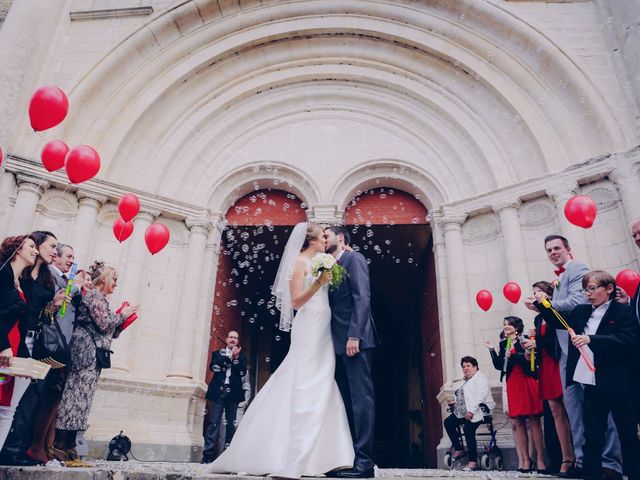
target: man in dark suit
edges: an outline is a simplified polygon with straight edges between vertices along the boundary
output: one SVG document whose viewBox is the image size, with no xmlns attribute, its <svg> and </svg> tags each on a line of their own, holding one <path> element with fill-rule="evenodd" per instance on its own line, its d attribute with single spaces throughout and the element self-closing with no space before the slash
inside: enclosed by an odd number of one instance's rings
<svg viewBox="0 0 640 480">
<path fill-rule="evenodd" d="M 209 411 L 209 423 L 206 429 L 202 463 L 211 463 L 214 459 L 216 441 L 224 412 L 227 423 L 226 428 L 226 442 L 225 447 L 230 444 L 236 429 L 236 415 L 239 402 L 245 401 L 245 392 L 243 388 L 243 378 L 246 373 L 246 359 L 239 346 L 239 336 L 237 332 L 231 330 L 226 337 L 226 347 L 212 352 L 209 368 L 214 374 L 205 397 L 211 404 Z"/>
<path fill-rule="evenodd" d="M 365 258 L 358 252 L 345 250 L 345 245 L 349 244 L 350 237 L 347 229 L 340 226 L 325 229 L 325 237 L 327 241 L 326 251 L 334 256 L 340 265 L 346 269 L 348 276 L 328 295 L 332 312 L 331 327 L 336 359 L 336 380 L 344 401 L 354 446 L 355 456 L 353 468 L 336 472 L 331 475 L 343 478 L 374 478 L 373 440 L 375 421 L 375 402 L 372 369 L 374 349 L 379 343 L 371 315 L 369 270 Z"/>
<path fill-rule="evenodd" d="M 568 324 L 577 334 L 572 338 L 568 356 L 566 381 L 567 385 L 578 383 L 584 386 L 583 416 L 584 420 L 584 444 L 583 475 L 586 480 L 599 480 L 603 476 L 602 465 L 609 415 L 613 416 L 622 447 L 623 466 L 630 479 L 640 479 L 640 444 L 637 436 L 631 395 L 632 373 L 636 368 L 633 354 L 640 328 L 628 306 L 612 301 L 615 296 L 615 281 L 611 275 L 603 271 L 591 271 L 585 275 L 582 282 L 585 294 L 591 305 L 579 305 L 573 311 L 563 314 Z M 559 328 L 563 328 L 551 310 L 537 304 L 546 322 Z M 590 370 L 581 354 L 589 357 L 596 369 Z M 537 294 L 540 303 L 545 293 Z"/>
<path fill-rule="evenodd" d="M 633 298 L 630 298 L 625 291 L 618 286 L 616 300 L 621 303 L 630 305 L 635 318 L 640 324 L 640 288 L 638 288 Z M 640 425 L 640 374 L 636 374 L 632 382 L 632 398 L 634 401 L 634 406 L 636 423 Z M 631 226 L 632 237 L 637 247 L 640 248 L 640 219 L 636 219 Z M 637 347 L 640 347 L 640 336 L 637 343 Z"/>
</svg>

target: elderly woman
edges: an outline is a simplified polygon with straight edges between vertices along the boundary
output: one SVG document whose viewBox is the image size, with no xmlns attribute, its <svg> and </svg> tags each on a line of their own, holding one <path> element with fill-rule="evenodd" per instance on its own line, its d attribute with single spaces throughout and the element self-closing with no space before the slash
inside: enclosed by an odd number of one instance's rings
<svg viewBox="0 0 640 480">
<path fill-rule="evenodd" d="M 72 364 L 58 411 L 55 452 L 57 457 L 65 455 L 69 461 L 78 461 L 76 446 L 76 435 L 79 430 L 86 430 L 88 417 L 99 378 L 102 371 L 96 360 L 96 351 L 98 347 L 108 350 L 117 327 L 123 323 L 125 319 L 137 311 L 138 307 L 126 306 L 117 316 L 110 309 L 108 299 L 117 286 L 117 273 L 114 268 L 97 261 L 88 269 L 94 287 L 87 292 L 77 310 L 76 322 L 71 342 Z"/>
<path fill-rule="evenodd" d="M 491 394 L 490 385 L 486 376 L 479 370 L 477 360 L 470 356 L 466 356 L 461 359 L 461 365 L 464 377 L 463 383 L 455 392 L 455 402 L 453 406 L 453 413 L 445 419 L 444 426 L 453 446 L 452 459 L 457 460 L 465 454 L 457 434 L 457 427 L 463 424 L 463 430 L 468 450 L 468 463 L 464 470 L 471 471 L 478 469 L 477 456 L 477 446 L 475 435 L 477 429 L 485 414 L 481 411 L 480 404 L 484 404 L 491 409 L 496 405 Z"/>
</svg>

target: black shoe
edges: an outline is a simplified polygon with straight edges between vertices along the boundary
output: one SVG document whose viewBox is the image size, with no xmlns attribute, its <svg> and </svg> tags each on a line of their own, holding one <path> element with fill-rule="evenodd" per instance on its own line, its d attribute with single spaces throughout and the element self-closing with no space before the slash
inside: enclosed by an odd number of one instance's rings
<svg viewBox="0 0 640 480">
<path fill-rule="evenodd" d="M 615 470 L 607 467 L 602 467 L 602 476 L 604 480 L 623 480 L 623 475 Z"/>
<path fill-rule="evenodd" d="M 11 466 L 35 466 L 42 465 L 41 463 L 28 457 L 24 454 L 20 455 L 16 454 L 17 455 L 4 456 L 0 457 L 0 465 Z"/>
<path fill-rule="evenodd" d="M 374 478 L 375 476 L 374 468 L 368 468 L 368 469 L 358 466 L 353 467 L 353 468 L 336 472 L 335 471 L 336 478 Z"/>
</svg>

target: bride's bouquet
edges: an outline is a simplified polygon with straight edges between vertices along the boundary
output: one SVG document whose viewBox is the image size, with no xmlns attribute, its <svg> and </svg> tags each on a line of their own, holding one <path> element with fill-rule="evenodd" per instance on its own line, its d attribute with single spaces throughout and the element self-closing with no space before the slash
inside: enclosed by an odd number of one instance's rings
<svg viewBox="0 0 640 480">
<path fill-rule="evenodd" d="M 331 272 L 331 280 L 329 284 L 331 290 L 336 289 L 347 276 L 347 272 L 345 268 L 337 263 L 336 259 L 332 255 L 324 253 L 319 253 L 312 258 L 311 272 L 314 277 L 321 275 L 323 271 L 328 270 Z"/>
</svg>

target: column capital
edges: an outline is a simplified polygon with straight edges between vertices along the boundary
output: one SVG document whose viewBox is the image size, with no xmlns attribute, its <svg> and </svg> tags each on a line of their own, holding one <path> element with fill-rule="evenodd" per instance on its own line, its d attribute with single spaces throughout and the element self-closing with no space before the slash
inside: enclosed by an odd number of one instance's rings
<svg viewBox="0 0 640 480">
<path fill-rule="evenodd" d="M 214 226 L 210 218 L 207 216 L 201 215 L 203 216 L 197 216 L 189 217 L 185 219 L 185 223 L 192 233 L 200 233 L 207 236 Z"/>
<path fill-rule="evenodd" d="M 576 195 L 579 187 L 576 181 L 567 181 L 563 182 L 552 184 L 545 189 L 545 193 L 556 202 L 563 202 Z"/>
<path fill-rule="evenodd" d="M 437 225 L 445 232 L 457 230 L 459 231 L 466 220 L 468 216 L 467 214 L 455 212 L 449 212 L 445 211 L 435 218 Z"/>
<path fill-rule="evenodd" d="M 344 215 L 342 211 L 340 211 L 337 205 L 311 205 L 307 211 L 307 217 L 310 222 L 312 222 L 324 225 L 331 225 L 342 224 L 344 219 Z"/>
<path fill-rule="evenodd" d="M 31 191 L 38 194 L 41 195 L 49 188 L 50 184 L 48 181 L 38 177 L 22 173 L 18 173 L 16 176 L 16 182 L 18 186 L 18 190 L 24 190 Z"/>
<path fill-rule="evenodd" d="M 99 194 L 94 192 L 82 189 L 79 189 L 76 194 L 76 196 L 80 205 L 85 204 L 90 204 L 97 205 L 98 207 L 106 203 L 109 198 L 105 195 Z"/>
<path fill-rule="evenodd" d="M 629 162 L 621 162 L 607 176 L 617 185 L 624 185 L 630 183 L 634 183 L 638 182 L 637 174 L 636 170 L 637 170 L 636 166 Z"/>
<path fill-rule="evenodd" d="M 228 223 L 225 216 L 222 213 L 216 212 L 211 214 L 209 218 L 212 225 L 212 231 L 216 230 L 219 235 L 221 235 Z"/>
<path fill-rule="evenodd" d="M 148 207 L 142 206 L 139 212 L 133 220 L 145 220 L 149 222 L 149 223 L 153 223 L 155 219 L 162 213 L 158 210 L 153 209 Z"/>
<path fill-rule="evenodd" d="M 514 198 L 503 198 L 495 200 L 492 205 L 491 204 L 492 209 L 496 214 L 505 209 L 514 209 L 518 210 L 522 206 L 522 202 L 518 198 L 512 199 Z"/>
</svg>

